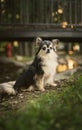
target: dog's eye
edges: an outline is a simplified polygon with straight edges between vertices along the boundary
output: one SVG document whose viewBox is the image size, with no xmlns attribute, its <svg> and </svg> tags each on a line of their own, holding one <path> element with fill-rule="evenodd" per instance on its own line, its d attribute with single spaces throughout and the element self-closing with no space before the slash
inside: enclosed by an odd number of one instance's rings
<svg viewBox="0 0 82 130">
<path fill-rule="evenodd" d="M 41 48 L 44 50 L 46 50 L 46 47 Z"/>
<path fill-rule="evenodd" d="M 49 48 L 52 49 L 52 47 Z"/>
</svg>

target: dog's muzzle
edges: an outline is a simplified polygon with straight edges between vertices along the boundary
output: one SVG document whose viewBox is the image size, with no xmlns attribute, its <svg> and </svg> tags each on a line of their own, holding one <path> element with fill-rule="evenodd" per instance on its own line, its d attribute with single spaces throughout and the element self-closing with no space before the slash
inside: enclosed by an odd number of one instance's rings
<svg viewBox="0 0 82 130">
<path fill-rule="evenodd" d="M 46 53 L 50 53 L 50 49 L 47 49 Z"/>
</svg>

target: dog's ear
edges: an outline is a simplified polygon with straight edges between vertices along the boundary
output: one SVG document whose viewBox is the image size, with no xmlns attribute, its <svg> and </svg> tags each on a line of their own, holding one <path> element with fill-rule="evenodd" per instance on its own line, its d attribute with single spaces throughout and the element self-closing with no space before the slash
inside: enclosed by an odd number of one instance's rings
<svg viewBox="0 0 82 130">
<path fill-rule="evenodd" d="M 36 40 L 36 45 L 40 45 L 42 41 L 43 40 L 39 37 L 37 37 Z"/>
<path fill-rule="evenodd" d="M 59 44 L 59 39 L 53 39 L 52 42 L 55 47 L 57 47 Z"/>
<path fill-rule="evenodd" d="M 55 52 L 56 51 L 60 41 L 58 40 L 60 39 L 53 39 L 52 41 L 54 48 Z"/>
</svg>

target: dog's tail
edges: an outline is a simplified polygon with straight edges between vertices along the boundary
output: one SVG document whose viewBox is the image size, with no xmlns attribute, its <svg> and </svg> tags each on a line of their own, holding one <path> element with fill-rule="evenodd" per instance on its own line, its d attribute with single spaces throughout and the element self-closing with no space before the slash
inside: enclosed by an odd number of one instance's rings
<svg viewBox="0 0 82 130">
<path fill-rule="evenodd" d="M 15 95 L 16 93 L 15 89 L 13 87 L 15 83 L 15 81 L 9 81 L 11 82 L 1 83 L 0 86 L 0 94 L 3 93 L 5 93 L 9 95 Z"/>
</svg>

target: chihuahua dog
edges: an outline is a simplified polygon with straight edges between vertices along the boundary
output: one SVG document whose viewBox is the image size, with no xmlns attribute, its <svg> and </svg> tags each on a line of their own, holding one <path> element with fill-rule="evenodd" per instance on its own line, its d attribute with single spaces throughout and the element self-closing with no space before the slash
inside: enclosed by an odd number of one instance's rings
<svg viewBox="0 0 82 130">
<path fill-rule="evenodd" d="M 19 77 L 12 88 L 12 91 L 11 89 L 10 94 L 15 94 L 16 91 L 19 91 L 23 89 L 28 89 L 28 91 L 35 91 L 33 90 L 37 89 L 41 91 L 45 91 L 46 86 L 54 86 L 58 85 L 54 83 L 54 77 L 56 73 L 56 69 L 58 64 L 57 61 L 58 55 L 57 57 L 56 50 L 56 49 L 58 45 L 59 41 L 58 39 L 54 39 L 51 41 L 47 40 L 43 40 L 39 37 L 37 38 L 36 39 L 36 45 L 38 45 L 38 49 L 36 53 L 35 57 L 31 65 L 29 65 L 28 69 L 19 76 Z"/>
<path fill-rule="evenodd" d="M 48 86 L 56 86 L 56 84 L 54 82 L 54 77 L 56 73 L 56 68 L 58 63 L 57 62 L 57 57 L 58 57 L 56 53 L 56 49 L 59 42 L 58 38 L 51 41 L 47 40 L 42 40 L 39 36 L 36 40 L 36 44 L 39 46 L 35 56 L 34 60 L 27 70 L 19 77 L 14 86 L 15 91 L 16 90 L 19 90 L 23 88 L 28 88 L 29 91 L 34 91 L 32 90 L 37 89 L 41 91 L 45 91 L 45 87 Z"/>
</svg>

